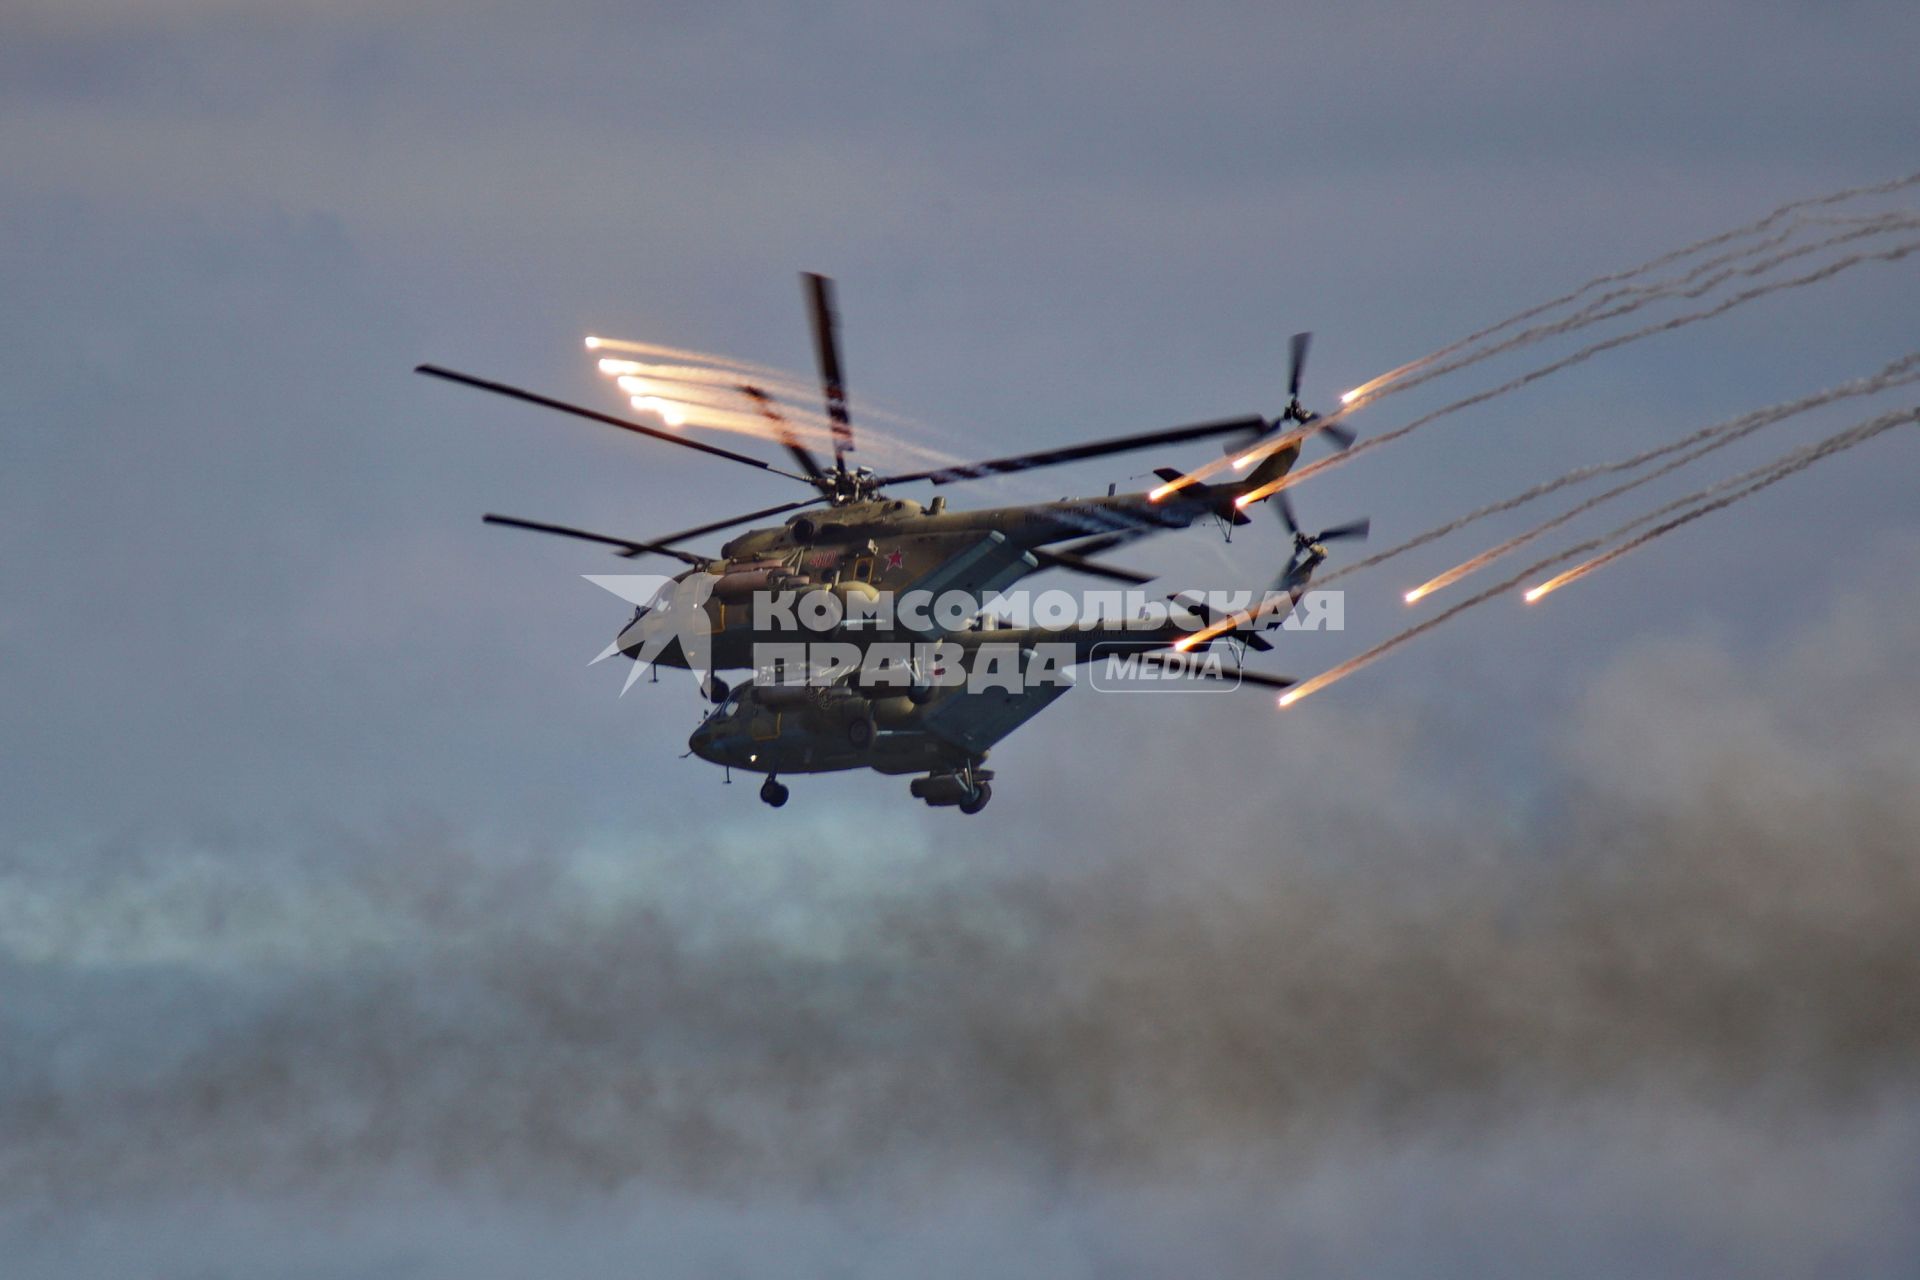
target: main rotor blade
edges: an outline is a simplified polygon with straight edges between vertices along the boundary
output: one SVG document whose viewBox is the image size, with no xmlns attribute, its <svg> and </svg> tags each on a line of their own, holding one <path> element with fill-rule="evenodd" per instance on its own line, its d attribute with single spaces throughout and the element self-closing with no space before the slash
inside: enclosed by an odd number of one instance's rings
<svg viewBox="0 0 1920 1280">
<path fill-rule="evenodd" d="M 818 497 L 780 504 L 752 512 L 669 534 L 655 540 L 655 545 L 673 544 L 749 522 L 782 514 L 817 504 L 826 499 Z"/>
<path fill-rule="evenodd" d="M 417 365 L 415 371 L 592 420 L 665 442 L 729 460 L 806 483 L 812 483 L 804 476 L 786 471 L 762 460 L 701 441 L 646 426 L 642 424 L 504 384 L 430 364 Z"/>
<path fill-rule="evenodd" d="M 876 483 L 882 487 L 925 480 L 940 485 L 1062 464 L 1118 453 L 1256 429 L 1264 433 L 1272 425 L 1256 415 L 1097 441 L 1056 449 L 883 478 Z"/>
<path fill-rule="evenodd" d="M 691 565 L 705 566 L 711 559 L 657 543 L 646 543 L 604 535 L 580 529 L 488 513 L 482 519 L 487 523 L 562 536 L 609 545 L 621 549 L 621 553 L 631 558 L 644 554 L 659 554 L 673 557 Z"/>
<path fill-rule="evenodd" d="M 1041 548 L 1035 548 L 1030 551 L 1042 568 L 1060 568 L 1135 585 L 1146 584 L 1158 576 L 1102 563 L 1068 551 L 1051 551 Z"/>
<path fill-rule="evenodd" d="M 1285 690 L 1298 683 L 1297 679 L 1271 675 L 1242 668 L 1237 668 L 1232 671 L 1222 671 L 1219 675 L 1209 677 L 1225 680 L 1234 680 L 1240 683 Z M 1204 670 L 1199 674 L 1208 675 Z"/>
<path fill-rule="evenodd" d="M 831 278 L 809 272 L 802 277 L 807 289 L 810 318 L 828 416 L 832 420 L 836 469 L 846 471 L 844 455 L 854 448 L 837 345 L 837 323 Z"/>
<path fill-rule="evenodd" d="M 1147 531 L 1135 529 L 1098 535 L 1056 548 L 1057 552 L 1082 557 L 1090 557 L 1123 545 L 1129 544 L 1144 536 Z"/>
<path fill-rule="evenodd" d="M 761 413 L 773 424 L 782 444 L 796 460 L 809 479 L 819 486 L 825 479 L 825 473 L 810 451 L 801 444 L 796 434 L 768 395 L 756 386 L 742 383 L 740 390 L 755 402 Z"/>
<path fill-rule="evenodd" d="M 568 527 L 491 514 L 482 517 L 486 522 L 593 541 L 620 548 L 618 553 L 631 559 L 646 554 L 666 555 L 693 565 L 706 565 L 716 558 L 680 550 L 672 545 L 709 533 L 810 506 L 825 499 L 817 498 L 782 504 L 673 533 L 646 542 L 617 538 Z"/>
</svg>

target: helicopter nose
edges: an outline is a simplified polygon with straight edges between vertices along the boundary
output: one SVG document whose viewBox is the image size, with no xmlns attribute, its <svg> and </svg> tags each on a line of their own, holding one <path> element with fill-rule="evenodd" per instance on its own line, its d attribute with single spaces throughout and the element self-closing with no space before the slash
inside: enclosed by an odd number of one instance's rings
<svg viewBox="0 0 1920 1280">
<path fill-rule="evenodd" d="M 642 648 L 650 633 L 647 621 L 650 611 L 644 607 L 639 607 L 617 635 L 616 643 L 620 651 L 629 656 L 634 656 Z"/>
</svg>

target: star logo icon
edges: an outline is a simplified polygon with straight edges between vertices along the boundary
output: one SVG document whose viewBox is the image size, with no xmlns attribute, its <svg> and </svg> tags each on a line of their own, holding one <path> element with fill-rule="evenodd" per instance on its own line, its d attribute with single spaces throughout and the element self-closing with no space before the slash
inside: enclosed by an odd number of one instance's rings
<svg viewBox="0 0 1920 1280">
<path fill-rule="evenodd" d="M 886 555 L 885 566 L 888 570 L 901 568 L 904 560 L 903 552 L 898 549 L 893 549 Z"/>
<path fill-rule="evenodd" d="M 712 624 L 705 607 L 718 576 L 696 570 L 676 579 L 653 575 L 581 575 L 589 581 L 637 606 L 635 614 L 616 638 L 589 665 L 630 650 L 634 660 L 621 689 L 622 696 L 676 640 L 685 665 L 705 684 L 711 669 L 710 644 Z"/>
</svg>

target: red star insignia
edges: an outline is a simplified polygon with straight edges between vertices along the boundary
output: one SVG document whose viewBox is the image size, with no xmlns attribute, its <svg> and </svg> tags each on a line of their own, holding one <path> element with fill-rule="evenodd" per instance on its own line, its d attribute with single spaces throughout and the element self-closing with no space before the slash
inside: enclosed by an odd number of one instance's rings
<svg viewBox="0 0 1920 1280">
<path fill-rule="evenodd" d="M 888 553 L 885 563 L 887 569 L 895 569 L 903 566 L 903 553 L 896 548 Z"/>
</svg>

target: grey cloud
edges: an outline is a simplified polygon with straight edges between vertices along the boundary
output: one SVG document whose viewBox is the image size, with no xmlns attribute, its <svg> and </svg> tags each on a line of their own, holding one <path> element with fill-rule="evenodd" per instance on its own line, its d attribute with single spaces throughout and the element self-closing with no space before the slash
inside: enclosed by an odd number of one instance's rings
<svg viewBox="0 0 1920 1280">
<path fill-rule="evenodd" d="M 631 857 L 622 882 L 582 851 L 484 855 L 445 830 L 321 842 L 291 865 L 120 854 L 119 878 L 145 882 L 83 970 L 48 966 L 109 903 L 78 892 L 6 921 L 12 948 L 39 937 L 41 959 L 14 965 L 10 988 L 60 993 L 14 1006 L 7 1041 L 39 1048 L 12 1060 L 5 1097 L 10 1193 L 45 1201 L 256 1191 L 345 1194 L 368 1177 L 401 1176 L 480 1193 L 567 1199 L 647 1186 L 709 1194 L 866 1187 L 874 1177 L 1038 1178 L 1072 1191 L 1204 1171 L 1224 1158 L 1300 1172 L 1403 1133 L 1508 1132 L 1626 1104 L 1728 1116 L 1743 1131 L 1846 1123 L 1907 1098 L 1920 1052 L 1920 970 L 1909 936 L 1920 909 L 1910 711 L 1912 639 L 1859 603 L 1842 687 L 1891 675 L 1881 707 L 1806 765 L 1776 712 L 1740 688 L 1799 680 L 1809 705 L 1821 695 L 1813 638 L 1757 667 L 1733 667 L 1710 645 L 1638 654 L 1601 682 L 1565 738 L 1587 779 L 1524 833 L 1479 824 L 1485 859 L 1437 863 L 1420 841 L 1348 846 L 1343 865 L 1317 867 L 1280 850 L 1153 880 L 1136 871 L 1170 850 L 1120 848 L 1109 865 L 1046 878 L 990 862 L 977 869 L 856 843 L 837 870 L 799 842 L 784 850 L 699 842 L 671 860 Z M 188 966 L 151 1051 L 115 1064 L 112 1036 L 150 970 L 114 961 L 114 947 Z M 64 872 L 76 887 L 99 881 L 108 852 L 68 851 Z M 750 890 L 741 873 L 761 855 L 782 860 Z M 1359 765 L 1389 780 L 1400 764 L 1390 752 Z M 230 926 L 227 915 L 261 915 L 269 930 Z"/>
<path fill-rule="evenodd" d="M 995 752 L 1008 784 L 980 826 L 907 806 L 896 779 L 809 779 L 778 816 L 677 753 L 699 707 L 683 684 L 612 697 L 618 674 L 585 665 L 616 619 L 579 577 L 605 560 L 476 526 L 489 507 L 645 536 L 779 496 L 407 375 L 425 357 L 591 399 L 580 334 L 619 331 L 805 368 L 794 269 L 840 276 L 852 390 L 938 422 L 967 454 L 1279 406 L 1286 333 L 1318 329 L 1310 402 L 1600 273 L 1750 220 L 1784 200 L 1909 172 L 1911 7 L 1602 6 L 1555 18 L 1535 8 L 997 12 L 907 16 L 878 7 L 435 6 L 27 3 L 0 18 L 0 401 L 0 947 L 0 1237 L 21 1274 L 253 1274 L 305 1253 L 317 1275 L 652 1271 L 989 1272 L 1349 1271 L 1779 1273 L 1912 1270 L 1914 706 L 1910 448 L 1889 440 L 1582 584 L 1543 614 L 1491 609 L 1281 716 L 1264 700 L 1070 698 Z M 1647 342 L 1476 412 L 1297 495 L 1308 519 L 1373 514 L 1380 546 L 1543 477 L 1869 371 L 1908 345 L 1909 278 L 1889 266 Z M 1347 635 L 1289 637 L 1273 667 L 1308 676 L 1404 625 L 1394 581 L 1355 579 Z M 1265 520 L 1223 549 L 1190 536 L 1142 551 L 1170 571 L 1269 576 L 1279 535 Z M 1006 498 L 1105 488 L 1118 465 L 1009 489 Z"/>
</svg>

